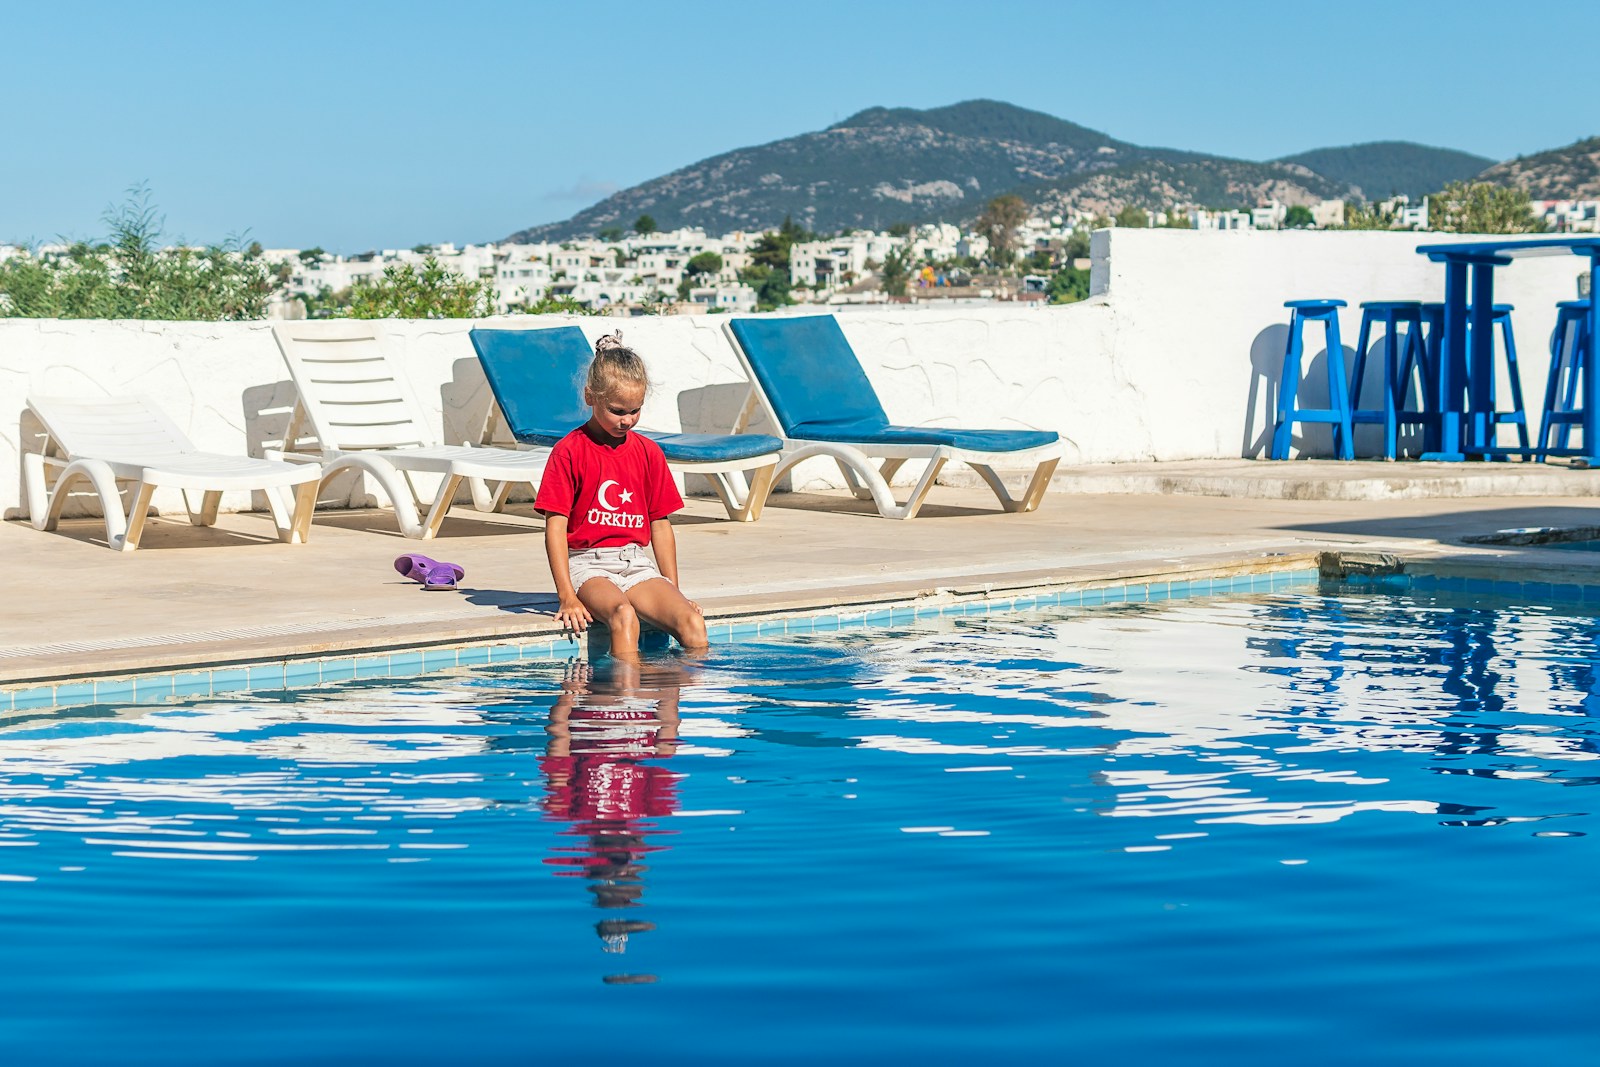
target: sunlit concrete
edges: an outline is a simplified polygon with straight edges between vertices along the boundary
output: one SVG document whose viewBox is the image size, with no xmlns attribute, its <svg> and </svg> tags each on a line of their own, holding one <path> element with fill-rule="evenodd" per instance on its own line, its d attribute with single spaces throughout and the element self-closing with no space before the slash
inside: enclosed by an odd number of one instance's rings
<svg viewBox="0 0 1600 1067">
<path fill-rule="evenodd" d="M 1533 547 L 1487 547 L 1460 544 L 1460 536 L 1515 527 L 1600 524 L 1600 502 L 1563 492 L 1590 474 L 1553 470 L 1546 496 L 1302 499 L 1251 495 L 1247 484 L 1228 497 L 1191 492 L 1051 493 L 1036 514 L 1001 515 L 986 490 L 938 488 L 917 520 L 893 523 L 844 495 L 777 495 L 758 524 L 730 524 L 714 500 L 694 498 L 676 524 L 685 591 L 717 617 L 1091 581 L 1149 578 L 1293 563 L 1309 567 L 1324 549 L 1382 551 L 1409 558 L 1541 567 L 1541 574 L 1600 584 L 1600 553 Z M 98 520 L 66 521 L 58 533 L 41 533 L 20 522 L 0 523 L 0 555 L 8 582 L 0 626 L 0 684 L 357 649 L 407 647 L 551 633 L 554 598 L 537 517 L 525 504 L 507 516 L 485 516 L 458 507 L 433 543 L 398 537 L 391 514 L 377 510 L 319 514 L 308 545 L 278 544 L 266 514 L 226 514 L 215 529 L 192 528 L 181 520 L 155 519 L 136 553 L 109 552 Z M 393 557 L 413 550 L 462 564 L 468 573 L 461 592 L 428 593 L 393 571 Z M 1340 476 L 1402 478 L 1405 464 L 1337 465 Z M 1246 464 L 1264 478 L 1281 478 L 1285 464 Z"/>
</svg>

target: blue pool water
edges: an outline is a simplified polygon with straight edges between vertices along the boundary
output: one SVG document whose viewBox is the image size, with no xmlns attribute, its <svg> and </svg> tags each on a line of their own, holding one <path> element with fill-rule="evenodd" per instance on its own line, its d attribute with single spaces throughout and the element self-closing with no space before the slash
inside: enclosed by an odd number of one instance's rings
<svg viewBox="0 0 1600 1067">
<path fill-rule="evenodd" d="M 656 653 L 636 676 L 609 663 L 536 665 L 169 706 L 12 715 L 0 735 L 0 1050 L 5 1064 L 717 1062 L 970 1062 L 1012 1055 L 1043 1063 L 1594 1063 L 1597 971 L 1597 619 L 1536 606 L 1314 591 L 945 620 L 903 629 L 794 637 L 715 649 L 702 663 Z"/>
</svg>

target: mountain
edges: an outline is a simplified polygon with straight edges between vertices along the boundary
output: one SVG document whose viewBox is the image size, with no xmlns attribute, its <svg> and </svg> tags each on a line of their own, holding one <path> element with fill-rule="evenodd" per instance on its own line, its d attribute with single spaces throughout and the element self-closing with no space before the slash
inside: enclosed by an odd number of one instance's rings
<svg viewBox="0 0 1600 1067">
<path fill-rule="evenodd" d="M 1600 199 L 1600 137 L 1591 137 L 1568 146 L 1496 164 L 1481 173 L 1481 180 L 1524 189 L 1534 200 L 1561 199 L 1569 200 Z"/>
<path fill-rule="evenodd" d="M 1489 161 L 1448 150 L 1394 144 L 1320 150 L 1266 164 L 1130 143 L 1053 116 L 992 100 L 975 100 L 933 109 L 871 107 L 825 129 L 718 155 L 617 193 L 566 220 L 522 230 L 505 239 L 511 242 L 562 240 L 615 227 L 628 230 L 639 216 L 649 214 L 662 230 L 695 225 L 709 232 L 769 230 L 789 216 L 807 229 L 830 233 L 847 227 L 881 229 L 898 222 L 969 221 L 995 196 L 1016 192 L 1046 212 L 1088 210 L 1110 215 L 1128 204 L 1158 210 L 1173 206 L 1248 209 L 1270 198 L 1291 205 L 1359 195 L 1365 181 L 1382 187 L 1438 189 L 1437 172 L 1454 174 L 1467 159 L 1469 177 Z M 1315 156 L 1325 170 L 1304 162 Z"/>
<path fill-rule="evenodd" d="M 1377 201 L 1399 194 L 1408 195 L 1414 202 L 1451 182 L 1470 180 L 1492 164 L 1493 160 L 1459 151 L 1404 142 L 1372 142 L 1344 147 L 1317 149 L 1281 158 L 1275 162 L 1301 166 L 1330 180 L 1346 183 L 1359 189 L 1364 200 Z"/>
<path fill-rule="evenodd" d="M 629 227 L 640 214 L 650 214 L 662 229 L 699 225 L 710 232 L 771 229 L 787 215 L 811 230 L 832 231 L 848 226 L 880 229 L 900 221 L 958 220 L 974 217 L 989 199 L 1015 189 L 1146 156 L 1146 151 L 1061 119 L 996 102 L 979 100 L 927 111 L 871 108 L 823 130 L 719 155 L 622 191 L 564 221 L 521 231 L 507 240 L 525 242 L 591 234 L 609 226 Z"/>
</svg>

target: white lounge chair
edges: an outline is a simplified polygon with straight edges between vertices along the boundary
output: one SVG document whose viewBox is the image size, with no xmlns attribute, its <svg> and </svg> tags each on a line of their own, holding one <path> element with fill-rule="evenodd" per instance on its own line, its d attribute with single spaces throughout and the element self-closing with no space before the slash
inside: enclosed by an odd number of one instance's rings
<svg viewBox="0 0 1600 1067">
<path fill-rule="evenodd" d="M 462 482 L 468 481 L 477 511 L 498 512 L 515 484 L 528 483 L 537 489 L 549 452 L 443 444 L 427 427 L 427 417 L 386 348 L 381 328 L 372 321 L 348 321 L 275 323 L 272 331 L 297 388 L 297 402 L 284 437 L 282 459 L 320 464 L 323 482 L 349 469 L 373 475 L 392 502 L 401 531 L 407 537 L 427 539 L 436 536 Z M 441 482 L 424 520 L 418 517 L 423 503 L 410 479 L 413 473 L 437 474 Z"/>
<path fill-rule="evenodd" d="M 915 516 L 946 462 L 965 462 L 983 478 L 1007 512 L 1028 512 L 1038 507 L 1061 456 L 1060 436 L 1052 431 L 917 427 L 891 424 L 849 343 L 832 314 L 808 316 L 733 319 L 723 327 L 751 383 L 751 390 L 733 431 L 742 432 L 760 405 L 782 437 L 785 451 L 774 477 L 809 458 L 820 456 L 835 459 L 851 492 L 859 499 L 870 499 L 885 518 L 908 519 Z M 888 482 L 906 461 L 926 460 L 924 471 L 904 504 L 896 501 Z M 995 464 L 1034 469 L 1028 485 L 1021 497 L 1012 496 L 995 469 Z"/>
<path fill-rule="evenodd" d="M 44 430 L 38 449 L 23 456 L 25 489 L 32 526 L 43 531 L 54 531 L 74 486 L 81 478 L 88 481 L 101 501 L 110 548 L 121 551 L 134 551 L 142 537 L 154 492 L 159 488 L 181 489 L 191 524 L 208 527 L 215 523 L 223 492 L 233 490 L 263 490 L 281 541 L 303 543 L 308 535 L 318 482 L 317 472 L 280 461 L 199 451 L 152 399 L 137 396 L 117 398 L 30 397 L 27 406 Z M 127 513 L 123 512 L 118 483 L 133 483 Z M 190 491 L 202 493 L 199 510 L 190 503 Z"/>
</svg>

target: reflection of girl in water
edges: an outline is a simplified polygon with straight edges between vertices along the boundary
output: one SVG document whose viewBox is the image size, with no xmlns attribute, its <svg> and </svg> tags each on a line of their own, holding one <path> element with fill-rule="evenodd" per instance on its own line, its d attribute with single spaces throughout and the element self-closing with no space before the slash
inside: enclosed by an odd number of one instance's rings
<svg viewBox="0 0 1600 1067">
<path fill-rule="evenodd" d="M 571 663 L 548 722 L 549 739 L 541 766 L 548 791 L 542 807 L 552 818 L 572 822 L 566 833 L 584 839 L 581 844 L 561 848 L 545 862 L 563 868 L 558 874 L 587 878 L 598 908 L 616 909 L 638 906 L 643 890 L 641 856 L 663 847 L 648 843 L 647 836 L 660 833 L 651 819 L 669 816 L 678 810 L 677 783 L 682 776 L 656 762 L 671 757 L 677 748 L 679 687 L 684 674 L 678 665 L 612 660 L 598 670 L 582 660 Z M 596 924 L 609 952 L 624 952 L 629 934 L 654 928 L 651 923 L 612 917 Z"/>
</svg>

